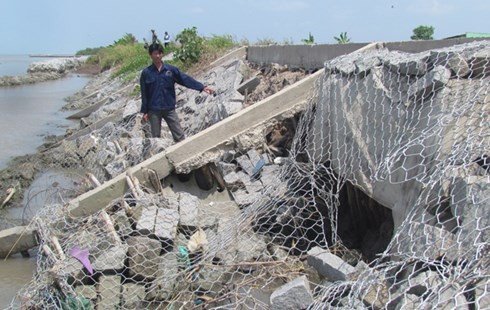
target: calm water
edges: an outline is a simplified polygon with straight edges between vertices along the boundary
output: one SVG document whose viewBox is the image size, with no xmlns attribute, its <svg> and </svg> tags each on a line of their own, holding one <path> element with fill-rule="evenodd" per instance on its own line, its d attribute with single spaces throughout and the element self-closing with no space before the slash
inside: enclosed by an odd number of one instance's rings
<svg viewBox="0 0 490 310">
<path fill-rule="evenodd" d="M 65 117 L 73 112 L 60 112 L 61 107 L 66 103 L 63 99 L 82 89 L 91 78 L 84 76 L 71 75 L 63 79 L 30 85 L 7 87 L 0 87 L 0 169 L 4 168 L 13 157 L 35 152 L 37 148 L 43 143 L 43 138 L 48 135 L 62 135 L 68 127 L 75 126 L 75 122 L 66 120 Z M 27 259 L 17 255 L 6 260 L 0 259 L 0 309 L 7 307 L 18 290 L 31 280 L 36 261 L 32 258 Z M 0 76 L 9 75 L 22 75 L 26 73 L 29 63 L 42 60 L 42 58 L 32 58 L 22 55 L 0 55 Z"/>
<path fill-rule="evenodd" d="M 63 79 L 35 84 L 9 87 L 0 87 L 0 169 L 5 168 L 8 162 L 12 157 L 35 152 L 37 147 L 43 143 L 43 138 L 48 135 L 61 135 L 69 126 L 74 126 L 75 122 L 64 119 L 73 112 L 61 112 L 60 108 L 66 103 L 63 99 L 82 89 L 91 78 L 84 76 L 71 75 Z M 39 61 L 39 58 L 31 58 L 27 56 L 0 56 L 0 75 L 21 75 L 25 73 L 30 62 Z"/>
</svg>

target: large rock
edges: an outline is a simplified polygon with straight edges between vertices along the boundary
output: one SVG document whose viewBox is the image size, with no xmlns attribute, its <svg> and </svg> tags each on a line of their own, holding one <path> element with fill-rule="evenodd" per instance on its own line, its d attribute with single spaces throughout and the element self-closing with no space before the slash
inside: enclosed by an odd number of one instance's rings
<svg viewBox="0 0 490 310">
<path fill-rule="evenodd" d="M 157 240 L 144 237 L 131 237 L 127 239 L 128 249 L 128 271 L 130 276 L 140 276 L 151 279 L 156 278 L 160 264 L 161 243 Z"/>
<path fill-rule="evenodd" d="M 463 248 L 463 252 L 469 254 L 477 254 L 473 253 L 480 244 L 484 244 L 490 240 L 490 212 L 490 183 L 487 176 L 471 176 L 464 178 L 459 177 L 455 179 L 452 188 L 451 210 L 458 224 L 457 238 Z"/>
<path fill-rule="evenodd" d="M 301 276 L 290 282 L 282 286 L 278 289 L 272 293 L 271 298 L 270 296 L 271 309 L 276 310 L 289 310 L 306 309 L 313 301 L 313 297 L 308 280 L 307 280 L 306 276 Z"/>
<path fill-rule="evenodd" d="M 156 278 L 152 282 L 148 290 L 147 294 L 145 298 L 148 300 L 168 300 L 174 293 L 175 286 L 177 283 L 177 276 L 179 272 L 179 264 L 177 254 L 172 252 L 162 255 L 160 262 L 158 266 L 158 270 Z"/>
<path fill-rule="evenodd" d="M 95 270 L 99 271 L 114 270 L 119 271 L 123 269 L 126 258 L 128 248 L 127 244 L 123 243 L 115 244 L 115 245 L 107 250 L 102 252 L 99 256 L 94 259 L 92 266 Z"/>
<path fill-rule="evenodd" d="M 347 281 L 349 274 L 356 272 L 355 268 L 344 261 L 339 257 L 329 252 L 328 249 L 323 249 L 319 247 L 315 247 L 308 251 L 308 256 L 307 260 L 309 265 L 316 269 L 321 275 L 327 277 L 331 281 Z"/>
<path fill-rule="evenodd" d="M 458 247 L 456 241 L 455 235 L 444 229 L 418 222 L 409 222 L 404 224 L 396 234 L 390 247 L 390 251 L 393 255 L 403 257 L 417 257 L 425 259 L 434 260 L 443 257 L 451 261 L 458 259 Z"/>
<path fill-rule="evenodd" d="M 113 276 L 101 275 L 97 287 L 98 296 L 97 303 L 97 309 L 116 309 L 120 306 L 121 294 L 121 280 L 119 276 Z"/>
</svg>

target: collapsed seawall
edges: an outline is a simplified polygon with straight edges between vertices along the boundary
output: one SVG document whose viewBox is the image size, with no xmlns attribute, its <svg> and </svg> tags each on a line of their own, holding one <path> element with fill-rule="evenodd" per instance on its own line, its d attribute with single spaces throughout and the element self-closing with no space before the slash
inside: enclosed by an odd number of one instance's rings
<svg viewBox="0 0 490 310">
<path fill-rule="evenodd" d="M 483 307 L 488 300 L 488 256 L 484 255 L 488 242 L 488 163 L 485 156 L 489 146 L 488 125 L 488 41 L 415 54 L 388 51 L 379 45 L 326 62 L 323 71 L 317 71 L 315 89 L 308 82 L 309 101 L 299 95 L 302 105 L 295 107 L 294 112 L 225 139 L 203 141 L 207 148 L 200 148 L 199 138 L 230 134 L 216 130 L 224 124 L 217 123 L 187 142 L 191 149 L 159 145 L 161 160 L 142 168 L 149 174 L 165 161 L 169 171 L 200 173 L 210 180 L 178 180 L 176 176 L 157 175 L 156 182 L 149 181 L 135 170 L 113 165 L 120 173 L 127 187 L 108 186 L 98 192 L 112 198 L 85 200 L 94 214 L 79 212 L 76 217 L 60 205 L 49 206 L 34 225 L 41 237 L 41 274 L 47 280 L 34 283 L 24 296 L 30 296 L 33 303 L 51 305 L 70 299 L 95 305 L 128 308 L 168 306 L 181 307 L 205 304 L 209 307 L 280 308 L 287 306 L 321 308 L 356 308 Z M 142 131 L 135 119 L 137 101 L 115 96 L 112 101 L 86 122 L 87 127 L 115 111 L 123 110 L 122 127 L 109 123 L 73 140 L 77 145 L 66 148 L 83 153 L 97 164 L 141 159 L 141 151 L 153 149 L 130 135 Z M 214 104 L 209 99 L 197 98 L 180 112 L 196 111 L 196 102 L 206 113 Z M 239 99 L 234 91 L 241 78 L 231 78 L 233 89 L 226 101 L 234 104 Z M 51 292 L 54 284 L 56 288 L 50 300 L 34 298 L 32 291 Z M 110 137 L 109 152 L 100 149 L 103 137 Z M 224 66 L 233 72 L 236 64 L 231 61 Z M 289 91 L 287 87 L 273 97 L 279 98 Z M 300 82 L 290 86 L 298 94 Z M 363 246 L 369 242 L 377 252 Z M 112 197 L 116 188 L 123 193 Z M 57 159 L 67 162 L 69 155 Z M 355 219 L 360 227 L 349 224 Z"/>
</svg>

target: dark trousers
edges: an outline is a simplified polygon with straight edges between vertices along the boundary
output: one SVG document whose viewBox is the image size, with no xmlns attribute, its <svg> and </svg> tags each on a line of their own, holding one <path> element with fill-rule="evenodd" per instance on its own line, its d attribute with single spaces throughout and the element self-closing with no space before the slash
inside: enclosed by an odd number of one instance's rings
<svg viewBox="0 0 490 310">
<path fill-rule="evenodd" d="M 151 111 L 148 113 L 152 137 L 161 137 L 161 124 L 162 118 L 165 120 L 172 134 L 173 138 L 175 142 L 179 142 L 185 139 L 185 134 L 180 124 L 180 121 L 177 114 L 175 110 L 167 110 L 163 111 Z"/>
</svg>

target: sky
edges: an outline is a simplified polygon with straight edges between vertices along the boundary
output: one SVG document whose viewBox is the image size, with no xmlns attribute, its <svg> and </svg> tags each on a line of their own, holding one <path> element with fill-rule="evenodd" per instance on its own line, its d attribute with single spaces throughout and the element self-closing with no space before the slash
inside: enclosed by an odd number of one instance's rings
<svg viewBox="0 0 490 310">
<path fill-rule="evenodd" d="M 311 33 L 316 44 L 335 44 L 334 37 L 345 31 L 354 43 L 401 41 L 408 41 L 418 25 L 434 26 L 434 39 L 440 39 L 468 32 L 490 32 L 490 0 L 255 0 L 209 0 L 205 1 L 189 0 L 85 0 L 81 1 L 67 0 L 0 0 L 0 54 L 72 54 L 84 48 L 106 46 L 128 33 L 132 34 L 140 41 L 151 38 L 150 29 L 154 29 L 161 38 L 166 30 L 173 37 L 185 28 L 196 27 L 200 36 L 230 35 L 237 41 L 248 40 L 249 44 L 262 40 L 299 44 Z"/>
</svg>

